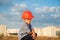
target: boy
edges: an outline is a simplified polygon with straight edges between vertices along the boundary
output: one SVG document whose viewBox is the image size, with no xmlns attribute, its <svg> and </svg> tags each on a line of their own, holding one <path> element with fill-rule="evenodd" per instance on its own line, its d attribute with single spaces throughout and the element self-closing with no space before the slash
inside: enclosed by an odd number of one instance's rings
<svg viewBox="0 0 60 40">
<path fill-rule="evenodd" d="M 18 34 L 19 38 L 18 36 L 19 40 L 34 40 L 36 37 L 36 35 L 31 25 L 31 22 L 34 17 L 30 11 L 29 10 L 25 10 L 27 11 L 24 11 L 22 15 L 23 23 L 21 26 L 21 27 Z"/>
</svg>

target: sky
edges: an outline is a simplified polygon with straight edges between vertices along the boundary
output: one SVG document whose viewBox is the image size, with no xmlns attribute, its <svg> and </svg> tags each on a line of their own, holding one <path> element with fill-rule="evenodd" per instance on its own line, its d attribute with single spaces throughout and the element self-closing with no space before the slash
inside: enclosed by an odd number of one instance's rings
<svg viewBox="0 0 60 40">
<path fill-rule="evenodd" d="M 23 22 L 21 18 L 22 14 L 24 10 L 30 10 L 34 16 L 34 19 L 32 21 L 32 26 L 35 28 L 40 28 L 49 26 L 53 26 L 60 27 L 60 0 L 0 0 L 0 26 L 2 24 L 7 26 L 7 28 L 19 28 L 20 27 L 22 22 Z"/>
</svg>

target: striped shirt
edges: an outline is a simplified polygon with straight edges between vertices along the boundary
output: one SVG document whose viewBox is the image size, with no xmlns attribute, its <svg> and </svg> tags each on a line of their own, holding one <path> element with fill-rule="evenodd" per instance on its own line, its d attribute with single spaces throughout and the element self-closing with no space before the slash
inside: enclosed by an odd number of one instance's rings
<svg viewBox="0 0 60 40">
<path fill-rule="evenodd" d="M 29 34 L 26 34 L 32 31 L 32 29 L 31 24 L 28 24 L 24 22 L 21 26 L 18 34 L 18 39 L 20 40 L 25 36 Z"/>
</svg>

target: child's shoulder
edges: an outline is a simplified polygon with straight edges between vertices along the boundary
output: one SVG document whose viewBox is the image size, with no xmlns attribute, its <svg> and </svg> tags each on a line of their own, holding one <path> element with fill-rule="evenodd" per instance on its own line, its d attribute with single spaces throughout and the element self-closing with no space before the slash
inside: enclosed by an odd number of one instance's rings
<svg viewBox="0 0 60 40">
<path fill-rule="evenodd" d="M 21 25 L 26 25 L 26 23 L 24 22 L 22 22 Z"/>
<path fill-rule="evenodd" d="M 23 23 L 22 21 L 21 26 L 26 26 L 27 25 L 24 21 Z"/>
</svg>

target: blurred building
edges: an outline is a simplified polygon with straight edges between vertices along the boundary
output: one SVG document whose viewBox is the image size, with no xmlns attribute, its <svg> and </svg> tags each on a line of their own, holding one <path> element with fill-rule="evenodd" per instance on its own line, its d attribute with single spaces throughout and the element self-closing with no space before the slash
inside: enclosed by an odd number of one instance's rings
<svg viewBox="0 0 60 40">
<path fill-rule="evenodd" d="M 37 36 L 42 36 L 42 29 L 40 28 L 34 28 L 35 32 L 36 34 L 37 32 Z"/>
<path fill-rule="evenodd" d="M 49 26 L 45 28 L 42 28 L 43 32 L 43 36 L 55 37 L 56 35 L 56 27 L 50 26 Z"/>
<path fill-rule="evenodd" d="M 2 33 L 5 37 L 7 34 L 7 30 L 6 25 L 0 25 L 0 36 Z"/>
<path fill-rule="evenodd" d="M 59 36 L 60 36 L 60 27 L 56 28 L 56 35 Z"/>
<path fill-rule="evenodd" d="M 53 37 L 57 37 L 60 33 L 60 27 L 50 26 L 46 26 L 48 27 L 40 28 L 34 28 L 34 29 L 37 34 L 37 36 L 42 36 Z M 5 36 L 8 35 L 8 36 L 13 35 L 17 35 L 19 31 L 19 29 L 8 29 L 7 30 L 6 25 L 0 25 L 0 34 L 4 34 Z"/>
<path fill-rule="evenodd" d="M 56 34 L 60 34 L 60 26 L 59 28 L 54 26 L 46 26 L 48 27 L 40 28 L 34 28 L 34 29 L 37 34 L 37 36 L 44 36 L 53 37 L 57 37 L 58 35 Z"/>
<path fill-rule="evenodd" d="M 7 34 L 8 36 L 13 35 L 17 35 L 19 30 L 20 29 L 7 29 Z"/>
<path fill-rule="evenodd" d="M 34 29 L 37 34 L 37 36 L 42 36 L 53 37 L 57 37 L 57 32 L 60 32 L 60 28 L 58 28 L 54 26 L 46 26 L 48 27 L 40 28 L 34 28 Z M 7 29 L 7 34 L 11 35 L 16 34 L 18 34 L 19 30 L 20 29 Z"/>
<path fill-rule="evenodd" d="M 17 35 L 19 30 L 20 29 L 7 29 L 7 34 L 8 36 L 13 35 Z"/>
</svg>

